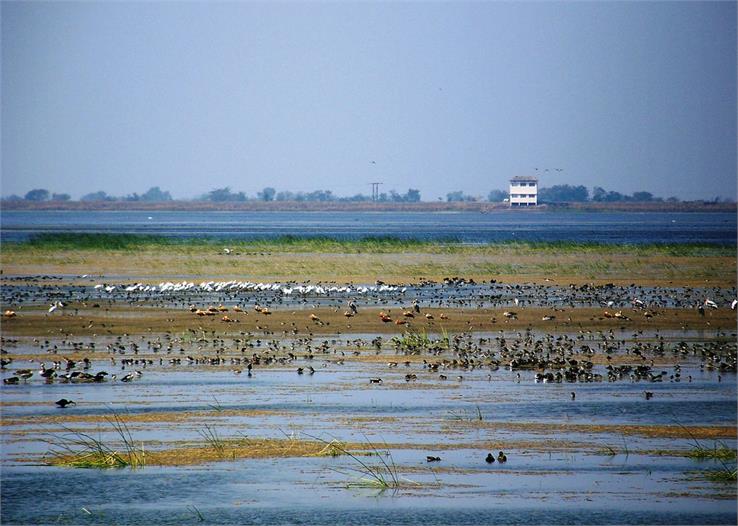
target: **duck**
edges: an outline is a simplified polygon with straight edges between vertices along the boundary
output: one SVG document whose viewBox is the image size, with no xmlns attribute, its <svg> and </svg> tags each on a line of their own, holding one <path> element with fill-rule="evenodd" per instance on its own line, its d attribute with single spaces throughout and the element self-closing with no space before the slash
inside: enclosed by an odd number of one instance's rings
<svg viewBox="0 0 738 526">
<path fill-rule="evenodd" d="M 499 451 L 498 457 L 497 458 L 498 462 L 503 463 L 507 461 L 507 458 L 503 451 Z"/>
<path fill-rule="evenodd" d="M 492 453 L 488 453 L 485 459 L 485 461 L 489 464 L 491 464 L 495 462 L 495 458 L 493 454 Z"/>
<path fill-rule="evenodd" d="M 430 463 L 431 462 L 437 462 L 441 461 L 441 458 L 437 456 L 426 456 L 426 461 Z"/>
</svg>

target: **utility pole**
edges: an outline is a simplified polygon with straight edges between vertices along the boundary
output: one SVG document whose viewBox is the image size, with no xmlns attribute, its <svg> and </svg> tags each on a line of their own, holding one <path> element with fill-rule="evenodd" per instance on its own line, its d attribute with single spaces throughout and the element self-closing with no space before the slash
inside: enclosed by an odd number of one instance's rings
<svg viewBox="0 0 738 526">
<path fill-rule="evenodd" d="M 383 182 L 373 182 L 369 184 L 373 185 L 372 186 L 372 201 L 376 202 L 379 198 L 379 185 L 383 185 Z"/>
</svg>

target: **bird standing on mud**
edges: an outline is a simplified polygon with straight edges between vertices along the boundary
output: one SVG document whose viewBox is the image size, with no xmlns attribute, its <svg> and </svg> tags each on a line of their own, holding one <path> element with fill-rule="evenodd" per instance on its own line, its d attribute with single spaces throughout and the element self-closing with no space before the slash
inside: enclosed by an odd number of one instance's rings
<svg viewBox="0 0 738 526">
<path fill-rule="evenodd" d="M 76 402 L 63 398 L 59 400 L 54 403 L 61 408 L 65 408 L 69 405 L 76 405 Z"/>
</svg>

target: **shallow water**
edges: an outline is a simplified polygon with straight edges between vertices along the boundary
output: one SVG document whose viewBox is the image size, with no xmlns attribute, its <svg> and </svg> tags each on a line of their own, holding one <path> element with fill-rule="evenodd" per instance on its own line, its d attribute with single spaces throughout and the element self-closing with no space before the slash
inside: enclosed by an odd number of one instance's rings
<svg viewBox="0 0 738 526">
<path fill-rule="evenodd" d="M 286 235 L 303 236 L 327 236 L 342 239 L 355 239 L 382 234 L 406 239 L 437 240 L 452 239 L 464 242 L 483 243 L 498 241 L 563 241 L 617 243 L 713 243 L 727 245 L 736 245 L 736 215 L 732 213 L 675 213 L 510 211 L 439 213 L 414 212 L 196 212 L 108 211 L 33 211 L 1 210 L 0 215 L 0 241 L 23 240 L 36 233 L 63 232 L 152 234 L 176 237 L 200 237 L 207 236 L 240 239 L 263 239 Z"/>
<path fill-rule="evenodd" d="M 673 466 L 642 464 L 638 458 L 596 460 L 601 465 L 581 464 L 579 456 L 519 456 L 520 466 L 481 466 L 469 458 L 470 452 L 462 451 L 448 462 L 475 466 L 475 471 L 461 475 L 415 472 L 409 475 L 411 482 L 397 492 L 380 492 L 366 488 L 346 489 L 346 476 L 336 470 L 348 468 L 346 458 L 261 460 L 193 468 L 128 470 L 105 472 L 51 468 L 14 468 L 3 472 L 2 523 L 121 524 L 180 524 L 196 522 L 198 513 L 210 524 L 323 524 L 329 521 L 344 524 L 435 524 L 526 523 L 607 524 L 611 523 L 708 524 L 732 524 L 736 517 L 734 500 L 714 498 L 714 491 L 694 492 L 691 499 L 680 497 L 679 469 L 688 469 L 690 465 Z M 546 470 L 556 468 L 555 476 Z"/>
</svg>

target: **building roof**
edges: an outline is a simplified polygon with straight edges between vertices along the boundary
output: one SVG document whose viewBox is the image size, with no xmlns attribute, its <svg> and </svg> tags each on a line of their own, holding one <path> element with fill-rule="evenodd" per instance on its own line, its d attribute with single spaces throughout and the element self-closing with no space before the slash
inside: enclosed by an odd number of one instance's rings
<svg viewBox="0 0 738 526">
<path fill-rule="evenodd" d="M 512 178 L 511 177 L 510 182 L 538 182 L 537 178 L 533 176 L 516 176 Z"/>
</svg>

